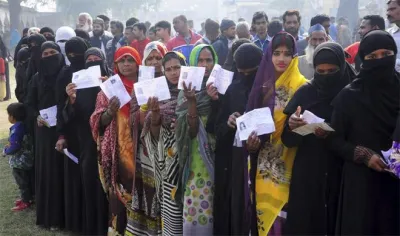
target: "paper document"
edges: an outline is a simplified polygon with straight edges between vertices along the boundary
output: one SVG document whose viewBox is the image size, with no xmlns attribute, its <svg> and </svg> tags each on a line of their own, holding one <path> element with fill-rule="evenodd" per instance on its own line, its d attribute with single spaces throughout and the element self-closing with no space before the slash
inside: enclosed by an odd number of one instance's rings
<svg viewBox="0 0 400 236">
<path fill-rule="evenodd" d="M 234 74 L 234 72 L 229 71 L 222 68 L 220 65 L 216 64 L 213 69 L 209 78 L 207 82 L 207 85 L 211 83 L 215 83 L 212 85 L 217 88 L 218 92 L 221 94 L 225 94 L 227 89 L 232 82 Z"/>
<path fill-rule="evenodd" d="M 155 67 L 151 66 L 139 66 L 139 74 L 138 81 L 141 82 L 145 80 L 149 80 L 154 79 L 155 75 Z"/>
<path fill-rule="evenodd" d="M 258 136 L 261 135 L 273 133 L 275 131 L 275 127 L 273 119 L 271 113 L 270 109 L 268 107 L 264 108 L 256 109 L 247 113 L 236 119 L 237 128 L 239 131 L 239 136 L 241 141 L 247 140 L 251 133 L 254 131 L 256 132 Z"/>
<path fill-rule="evenodd" d="M 69 158 L 75 163 L 78 164 L 79 162 L 78 158 L 68 151 L 68 149 L 63 149 L 64 154 Z"/>
<path fill-rule="evenodd" d="M 41 117 L 45 122 L 46 124 L 44 125 L 48 127 L 52 127 L 56 126 L 57 122 L 57 106 L 55 106 L 45 109 L 39 111 Z"/>
<path fill-rule="evenodd" d="M 325 120 L 306 110 L 301 116 L 307 124 L 303 126 L 293 130 L 293 132 L 297 133 L 303 136 L 305 136 L 314 133 L 317 128 L 320 128 L 326 131 L 333 132 L 334 132 L 334 128 L 333 130 L 328 124 L 324 122 Z"/>
<path fill-rule="evenodd" d="M 147 104 L 149 97 L 157 97 L 159 101 L 162 101 L 170 99 L 171 97 L 167 81 L 165 76 L 163 76 L 151 80 L 147 80 L 136 83 L 134 87 L 136 98 L 138 102 L 139 105 Z"/>
<path fill-rule="evenodd" d="M 125 87 L 121 79 L 118 74 L 111 77 L 100 85 L 101 88 L 104 93 L 109 100 L 114 96 L 118 98 L 120 102 L 120 108 L 121 108 L 129 102 L 130 102 L 131 98 L 130 94 L 126 91 Z"/>
<path fill-rule="evenodd" d="M 201 89 L 202 84 L 205 72 L 205 68 L 203 67 L 190 67 L 182 66 L 179 80 L 178 85 L 178 89 L 183 90 L 183 84 L 181 83 L 185 82 L 185 85 L 188 87 L 191 82 L 192 84 L 192 90 L 194 86 L 196 91 L 200 91 Z"/>
<path fill-rule="evenodd" d="M 73 72 L 72 79 L 72 83 L 73 83 L 77 86 L 76 89 L 82 89 L 100 86 L 101 82 L 101 70 L 99 64 L 95 66 L 90 67 L 87 69 L 81 70 L 74 73 Z"/>
</svg>

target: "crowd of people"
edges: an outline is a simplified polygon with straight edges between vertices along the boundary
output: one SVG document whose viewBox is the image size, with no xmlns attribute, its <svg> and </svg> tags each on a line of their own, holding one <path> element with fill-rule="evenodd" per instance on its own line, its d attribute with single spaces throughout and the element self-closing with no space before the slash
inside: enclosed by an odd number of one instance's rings
<svg viewBox="0 0 400 236">
<path fill-rule="evenodd" d="M 132 17 L 124 23 L 99 14 L 94 20 L 88 13 L 79 14 L 75 30 L 64 25 L 55 32 L 48 27 L 27 29 L 15 52 L 15 61 L 17 86 L 15 92 L 19 102 L 9 105 L 10 140 L 3 153 L 9 156 L 13 174 L 21 192 L 21 198 L 16 200 L 13 211 L 22 211 L 36 204 L 36 225 L 51 230 L 62 230 L 87 235 L 340 235 L 400 235 L 400 180 L 387 172 L 388 166 L 382 159 L 382 152 L 392 148 L 392 143 L 400 140 L 400 81 L 397 73 L 400 17 L 400 0 L 388 1 L 388 18 L 395 28 L 385 32 L 385 19 L 376 15 L 364 16 L 359 29 L 361 42 L 351 43 L 336 42 L 330 35 L 332 24 L 329 15 L 317 15 L 311 19 L 307 36 L 302 36 L 300 12 L 293 10 L 284 12 L 281 20 L 270 21 L 265 11 L 255 12 L 250 24 L 241 18 L 238 22 L 226 18 L 219 23 L 211 19 L 206 19 L 202 32 L 196 33 L 185 16 L 178 16 L 171 22 L 161 21 L 152 26 Z M 131 102 L 122 106 L 118 97 L 108 98 L 99 86 L 80 90 L 72 81 L 72 73 L 99 65 L 103 82 L 118 74 L 126 90 L 131 96 Z M 150 97 L 147 104 L 139 105 L 134 89 L 140 66 L 155 67 L 155 77 L 165 76 L 171 96 L 169 100 L 161 101 L 156 97 Z M 255 129 L 244 142 L 240 139 L 236 120 L 244 114 L 260 108 L 269 108 L 275 128 L 274 133 L 259 135 Z M 220 94 L 215 85 L 206 83 L 216 64 L 235 73 L 225 94 Z M 206 68 L 201 89 L 185 83 L 178 89 L 181 68 L 185 66 Z M 310 134 L 303 136 L 293 131 L 308 124 L 302 116 L 303 112 L 311 112 L 325 121 L 334 131 L 317 128 Z M 49 125 L 41 111 L 56 107 L 56 125 Z M 67 158 L 72 153 L 78 160 Z"/>
</svg>

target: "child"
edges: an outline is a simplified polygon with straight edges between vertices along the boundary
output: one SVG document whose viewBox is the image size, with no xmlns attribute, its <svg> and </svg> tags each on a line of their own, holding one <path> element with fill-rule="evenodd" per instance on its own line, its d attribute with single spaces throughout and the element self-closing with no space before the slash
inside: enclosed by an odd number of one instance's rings
<svg viewBox="0 0 400 236">
<path fill-rule="evenodd" d="M 23 104 L 19 103 L 12 103 L 7 107 L 8 117 L 9 122 L 13 124 L 10 129 L 9 142 L 5 147 L 3 153 L 7 156 L 9 156 L 9 163 L 12 169 L 12 172 L 16 182 L 20 190 L 21 198 L 15 201 L 15 206 L 11 211 L 21 211 L 29 208 L 33 200 L 31 188 L 31 180 L 29 172 L 33 165 L 33 157 L 29 151 L 29 148 L 27 147 L 26 132 L 24 122 L 26 115 L 25 108 Z"/>
</svg>

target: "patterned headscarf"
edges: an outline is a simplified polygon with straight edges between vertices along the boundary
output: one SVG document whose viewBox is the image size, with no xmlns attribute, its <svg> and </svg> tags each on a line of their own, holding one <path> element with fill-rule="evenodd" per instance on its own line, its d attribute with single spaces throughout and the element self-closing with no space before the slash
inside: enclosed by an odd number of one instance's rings
<svg viewBox="0 0 400 236">
<path fill-rule="evenodd" d="M 163 43 L 156 41 L 155 41 L 147 44 L 144 50 L 144 54 L 142 62 L 143 65 L 145 65 L 145 62 L 147 58 L 153 50 L 155 50 L 162 56 L 160 57 L 164 57 L 168 50 Z"/>
<path fill-rule="evenodd" d="M 141 58 L 138 52 L 133 48 L 129 46 L 124 46 L 126 47 L 122 47 L 117 50 L 114 56 L 114 62 L 115 64 L 114 69 L 115 73 L 119 75 L 126 89 L 129 94 L 132 94 L 133 90 L 134 81 L 129 80 L 119 72 L 117 62 L 123 58 L 123 57 L 128 56 L 132 57 L 135 61 L 137 66 L 141 65 Z M 123 107 L 122 106 L 121 111 L 124 115 L 129 116 L 130 106 L 130 102 Z"/>
</svg>

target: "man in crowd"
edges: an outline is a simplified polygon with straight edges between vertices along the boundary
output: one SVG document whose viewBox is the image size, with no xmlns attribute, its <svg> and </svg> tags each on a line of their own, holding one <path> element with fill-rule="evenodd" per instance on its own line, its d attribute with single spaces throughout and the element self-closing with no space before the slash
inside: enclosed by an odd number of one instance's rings
<svg viewBox="0 0 400 236">
<path fill-rule="evenodd" d="M 80 13 L 78 17 L 78 21 L 77 26 L 78 29 L 81 29 L 89 33 L 90 32 L 92 31 L 92 26 L 93 20 L 89 13 Z"/>
<path fill-rule="evenodd" d="M 391 0 L 387 2 L 387 17 L 389 21 L 391 24 L 395 24 L 392 28 L 388 29 L 388 31 L 393 37 L 396 43 L 398 49 L 399 47 L 400 49 L 400 0 Z M 400 71 L 400 50 L 398 50 L 396 64 L 396 69 L 399 73 Z"/>
<path fill-rule="evenodd" d="M 222 66 L 225 63 L 228 52 L 232 45 L 234 40 L 236 39 L 236 25 L 234 21 L 229 19 L 224 19 L 221 21 L 220 28 L 221 34 L 216 41 L 212 45 L 216 52 L 218 56 L 218 64 Z"/>
<path fill-rule="evenodd" d="M 156 31 L 155 26 L 151 26 L 148 31 L 148 38 L 149 38 L 151 42 L 156 41 L 158 40 L 156 35 Z"/>
<path fill-rule="evenodd" d="M 252 40 L 252 37 L 250 31 L 250 26 L 246 21 L 242 21 L 237 24 L 236 29 L 237 35 L 239 39 L 247 39 Z"/>
<path fill-rule="evenodd" d="M 305 50 L 305 55 L 299 57 L 299 69 L 301 73 L 305 77 L 309 80 L 313 79 L 314 73 L 314 67 L 313 62 L 314 52 L 317 46 L 323 43 L 328 41 L 328 37 L 325 29 L 322 25 L 318 24 L 316 24 L 310 28 L 308 34 L 310 35 L 305 39 L 308 41 L 308 45 Z"/>
<path fill-rule="evenodd" d="M 188 25 L 190 30 L 194 32 L 196 32 L 196 30 L 194 28 L 194 24 L 193 20 L 188 20 Z"/>
<path fill-rule="evenodd" d="M 316 16 L 311 19 L 310 26 L 311 27 L 317 24 L 319 24 L 323 26 L 329 38 L 330 41 L 332 39 L 329 37 L 330 21 L 330 17 L 324 14 L 322 14 Z M 305 55 L 305 48 L 307 47 L 308 43 L 307 39 L 303 39 L 298 41 L 297 44 L 298 55 L 300 56 Z"/>
<path fill-rule="evenodd" d="M 299 31 L 301 24 L 301 19 L 300 12 L 296 10 L 288 10 L 290 11 L 286 11 L 283 16 L 283 22 L 284 30 L 293 36 L 296 40 L 297 41 L 302 40 L 303 38 L 300 34 L 299 36 Z"/>
<path fill-rule="evenodd" d="M 119 44 L 120 39 L 123 37 L 124 29 L 124 25 L 119 21 L 111 21 L 110 25 L 110 29 L 113 36 L 114 36 L 112 40 L 109 40 L 106 47 L 106 51 L 107 63 L 110 69 L 114 69 L 114 55 L 117 49 L 120 45 Z"/>
<path fill-rule="evenodd" d="M 156 31 L 156 35 L 160 42 L 161 42 L 166 45 L 170 40 L 171 38 L 171 24 L 167 21 L 161 21 L 155 24 Z"/>
<path fill-rule="evenodd" d="M 112 39 L 112 37 L 105 35 L 104 30 L 104 22 L 102 19 L 98 18 L 96 18 L 93 22 L 93 36 L 90 37 L 90 42 L 93 47 L 96 47 L 100 49 L 106 54 L 106 48 L 108 41 Z"/>
<path fill-rule="evenodd" d="M 268 37 L 267 31 L 269 22 L 268 17 L 265 12 L 261 11 L 254 13 L 252 21 L 252 25 L 254 25 L 256 34 L 254 37 L 254 42 L 258 47 L 262 49 L 264 53 L 265 53 L 268 47 L 268 45 L 270 41 Z"/>
<path fill-rule="evenodd" d="M 385 30 L 385 21 L 381 16 L 377 15 L 368 15 L 363 18 L 363 19 L 360 24 L 358 32 L 362 40 L 364 37 L 369 31 L 377 29 L 381 30 Z M 359 57 L 358 56 L 358 52 L 360 44 L 360 42 L 356 42 L 345 49 L 345 53 L 346 52 L 348 57 L 346 59 L 347 62 L 355 66 L 356 71 L 360 71 L 361 61 Z"/>
<path fill-rule="evenodd" d="M 199 45 L 200 44 L 205 44 L 209 45 L 214 43 L 217 39 L 219 35 L 220 31 L 219 28 L 220 28 L 219 24 L 215 21 L 211 19 L 207 19 L 205 22 L 205 33 L 203 37 L 199 40 L 196 42 L 195 46 Z"/>
<path fill-rule="evenodd" d="M 112 37 L 113 37 L 112 33 L 110 31 L 109 33 L 110 23 L 110 18 L 105 15 L 98 15 L 97 18 L 99 18 L 103 20 L 104 22 L 104 31 L 105 35 Z"/>
<path fill-rule="evenodd" d="M 337 37 L 337 32 L 336 21 L 336 17 L 330 17 L 330 30 L 329 28 L 330 35 L 333 41 L 336 41 Z"/>
<path fill-rule="evenodd" d="M 272 20 L 268 26 L 268 35 L 270 42 L 272 39 L 275 35 L 283 30 L 283 24 L 278 20 L 273 20 L 273 22 Z"/>
<path fill-rule="evenodd" d="M 120 47 L 125 46 L 129 46 L 134 39 L 133 40 L 133 35 L 132 30 L 133 30 L 132 26 L 140 21 L 136 18 L 134 17 L 127 19 L 125 26 L 125 32 L 123 37 L 120 39 L 119 44 Z M 128 40 L 125 36 L 127 36 L 126 35 L 131 37 Z M 119 48 L 118 46 L 117 50 Z M 128 28 L 129 27 L 131 28 Z"/>
<path fill-rule="evenodd" d="M 202 37 L 189 29 L 188 22 L 187 18 L 183 15 L 181 15 L 176 17 L 173 20 L 173 24 L 174 28 L 177 33 L 177 35 L 169 41 L 166 45 L 169 51 L 178 51 L 182 53 L 186 58 L 188 60 L 195 43 Z"/>
<path fill-rule="evenodd" d="M 135 40 L 130 44 L 130 46 L 136 49 L 139 53 L 142 58 L 143 58 L 145 48 L 148 43 L 152 41 L 146 37 L 147 30 L 146 25 L 143 23 L 137 23 L 133 25 L 133 29 L 132 32 Z"/>
</svg>

